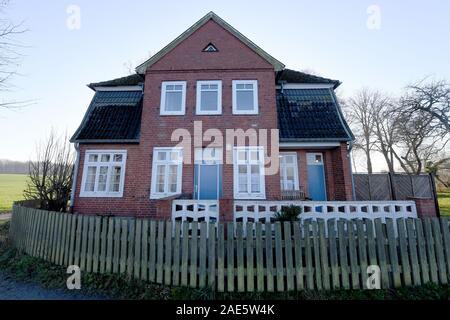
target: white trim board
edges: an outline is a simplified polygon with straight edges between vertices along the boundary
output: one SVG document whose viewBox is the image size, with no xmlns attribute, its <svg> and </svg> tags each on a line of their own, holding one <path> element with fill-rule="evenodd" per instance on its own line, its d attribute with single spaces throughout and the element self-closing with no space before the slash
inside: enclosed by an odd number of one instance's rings
<svg viewBox="0 0 450 320">
<path fill-rule="evenodd" d="M 316 149 L 325 149 L 338 147 L 340 146 L 340 142 L 281 142 L 280 141 L 279 146 L 280 149 L 284 148 L 289 149 L 303 149 L 307 148 Z"/>
<path fill-rule="evenodd" d="M 283 86 L 283 89 L 325 89 L 334 88 L 334 84 L 327 84 L 315 83 L 317 84 L 309 83 L 287 83 L 282 85 L 276 85 L 276 89 L 281 89 Z"/>
<path fill-rule="evenodd" d="M 143 91 L 143 88 L 140 86 L 110 86 L 108 87 L 94 87 L 94 90 L 97 91 Z"/>
</svg>

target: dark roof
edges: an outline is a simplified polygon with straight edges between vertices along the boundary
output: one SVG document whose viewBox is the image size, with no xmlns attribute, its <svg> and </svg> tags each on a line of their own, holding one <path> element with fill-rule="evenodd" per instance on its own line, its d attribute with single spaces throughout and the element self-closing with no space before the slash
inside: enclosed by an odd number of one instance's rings
<svg viewBox="0 0 450 320">
<path fill-rule="evenodd" d="M 132 75 L 114 79 L 112 80 L 95 83 L 91 83 L 87 85 L 92 89 L 96 87 L 107 87 L 128 86 L 133 86 L 138 85 L 144 82 L 144 77 L 138 74 L 134 74 Z"/>
<path fill-rule="evenodd" d="M 277 101 L 278 123 L 280 131 L 280 140 L 289 141 L 312 141 L 316 140 L 325 141 L 348 141 L 354 138 L 343 117 L 340 108 L 336 102 L 333 89 L 324 89 L 283 89 L 285 90 L 277 89 L 276 97 Z"/>
<path fill-rule="evenodd" d="M 80 126 L 72 138 L 70 142 L 82 142 L 86 143 L 93 142 L 109 143 L 122 142 L 139 142 L 140 128 L 142 109 L 142 91 L 97 91 L 94 96 L 92 101 Z"/>
<path fill-rule="evenodd" d="M 302 72 L 289 69 L 285 69 L 276 73 L 276 83 L 278 84 L 283 81 L 290 83 L 296 83 L 329 84 L 333 84 L 336 89 L 340 84 L 340 80 L 334 80 L 313 75 Z"/>
</svg>

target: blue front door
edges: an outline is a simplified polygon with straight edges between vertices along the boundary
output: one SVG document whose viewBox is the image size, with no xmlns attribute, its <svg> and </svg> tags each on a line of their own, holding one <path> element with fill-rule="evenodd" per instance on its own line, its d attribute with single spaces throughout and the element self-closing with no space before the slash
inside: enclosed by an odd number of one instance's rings
<svg viewBox="0 0 450 320">
<path fill-rule="evenodd" d="M 323 157 L 322 153 L 308 153 L 307 156 L 308 190 L 309 196 L 312 200 L 317 201 L 326 201 L 326 191 L 324 170 Z"/>
<path fill-rule="evenodd" d="M 216 200 L 220 197 L 222 181 L 221 180 L 221 164 L 195 164 L 195 177 L 194 181 L 195 199 L 204 200 Z"/>
</svg>

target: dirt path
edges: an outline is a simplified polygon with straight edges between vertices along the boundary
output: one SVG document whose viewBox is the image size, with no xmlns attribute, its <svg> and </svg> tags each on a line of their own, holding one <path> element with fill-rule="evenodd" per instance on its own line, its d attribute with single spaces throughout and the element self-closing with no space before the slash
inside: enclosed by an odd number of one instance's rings
<svg viewBox="0 0 450 320">
<path fill-rule="evenodd" d="M 108 299 L 107 297 L 91 295 L 88 295 L 81 292 L 75 292 L 59 289 L 46 289 L 37 284 L 33 283 L 18 281 L 10 277 L 6 274 L 0 272 L 0 300 L 103 300 Z"/>
</svg>

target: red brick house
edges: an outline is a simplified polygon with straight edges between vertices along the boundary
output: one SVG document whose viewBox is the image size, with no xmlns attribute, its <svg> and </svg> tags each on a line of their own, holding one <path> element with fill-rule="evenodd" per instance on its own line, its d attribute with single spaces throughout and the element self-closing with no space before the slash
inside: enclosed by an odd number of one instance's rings
<svg viewBox="0 0 450 320">
<path fill-rule="evenodd" d="M 77 160 L 72 202 L 72 209 L 74 213 L 193 219 L 199 214 L 206 219 L 211 218 L 223 221 L 241 219 L 247 203 L 258 203 L 283 200 L 348 201 L 353 200 L 352 177 L 349 156 L 353 136 L 342 114 L 334 92 L 341 82 L 286 69 L 283 64 L 268 54 L 212 12 L 205 16 L 146 62 L 136 68 L 136 75 L 88 85 L 96 92 L 80 126 L 71 139 L 77 150 Z M 256 145 L 248 143 L 252 140 L 247 135 L 243 145 L 237 142 L 243 133 L 256 132 L 259 137 Z M 280 160 L 275 172 L 268 174 L 268 160 L 271 156 Z M 179 146 L 183 132 L 190 134 L 192 142 L 183 147 Z M 229 129 L 243 129 L 231 140 L 226 138 Z M 279 130 L 275 140 L 270 141 L 273 128 Z M 269 139 L 260 139 L 264 128 Z M 201 129 L 199 143 L 197 130 L 200 125 Z M 259 208 L 248 209 L 254 214 Z M 216 135 L 223 135 L 222 142 Z"/>
</svg>

